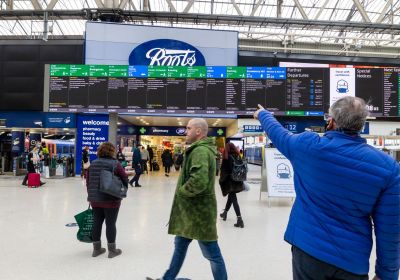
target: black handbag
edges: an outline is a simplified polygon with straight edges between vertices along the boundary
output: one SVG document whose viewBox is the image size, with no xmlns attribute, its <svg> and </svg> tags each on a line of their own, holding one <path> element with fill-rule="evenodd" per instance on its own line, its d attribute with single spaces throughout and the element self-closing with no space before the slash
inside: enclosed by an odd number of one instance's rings
<svg viewBox="0 0 400 280">
<path fill-rule="evenodd" d="M 99 191 L 118 198 L 124 198 L 127 196 L 127 192 L 128 188 L 124 185 L 119 177 L 114 174 L 115 169 L 116 167 L 117 161 L 115 161 L 112 171 L 108 170 L 101 170 L 100 177 L 100 182 Z"/>
</svg>

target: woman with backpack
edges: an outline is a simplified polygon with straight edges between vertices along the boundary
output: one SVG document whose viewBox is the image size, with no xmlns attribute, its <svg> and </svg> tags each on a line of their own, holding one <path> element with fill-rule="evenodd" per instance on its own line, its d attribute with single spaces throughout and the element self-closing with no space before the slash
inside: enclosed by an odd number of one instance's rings
<svg viewBox="0 0 400 280">
<path fill-rule="evenodd" d="M 244 188 L 243 181 L 237 181 L 233 180 L 232 175 L 234 168 L 235 161 L 241 161 L 240 154 L 238 150 L 233 143 L 227 143 L 225 146 L 223 156 L 221 168 L 221 172 L 219 182 L 222 192 L 223 196 L 228 195 L 228 199 L 224 211 L 219 216 L 225 221 L 227 217 L 227 213 L 232 205 L 233 204 L 234 209 L 237 216 L 237 223 L 233 226 L 243 228 L 244 224 L 241 214 L 240 209 L 237 198 L 236 193 L 243 191 Z"/>
</svg>

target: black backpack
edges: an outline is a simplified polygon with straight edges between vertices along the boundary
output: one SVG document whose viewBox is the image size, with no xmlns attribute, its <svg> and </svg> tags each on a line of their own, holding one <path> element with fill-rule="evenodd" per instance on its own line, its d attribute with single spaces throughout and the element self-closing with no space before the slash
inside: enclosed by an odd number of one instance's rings
<svg viewBox="0 0 400 280">
<path fill-rule="evenodd" d="M 247 172 L 248 171 L 247 164 L 246 160 L 244 160 L 238 156 L 236 157 L 230 156 L 233 162 L 233 166 L 231 175 L 231 179 L 234 181 L 242 182 L 247 180 Z"/>
</svg>

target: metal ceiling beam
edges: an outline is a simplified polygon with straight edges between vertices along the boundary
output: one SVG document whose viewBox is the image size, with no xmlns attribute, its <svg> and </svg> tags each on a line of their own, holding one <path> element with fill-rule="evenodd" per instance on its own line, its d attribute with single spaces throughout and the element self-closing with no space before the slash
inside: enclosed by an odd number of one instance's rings
<svg viewBox="0 0 400 280">
<path fill-rule="evenodd" d="M 298 0 L 294 0 L 295 4 L 303 18 L 303 19 L 308 20 L 308 17 L 299 1 Z"/>
<path fill-rule="evenodd" d="M 282 14 L 282 8 L 283 0 L 277 0 L 277 17 L 280 18 Z"/>
<path fill-rule="evenodd" d="M 187 5 L 183 11 L 183 13 L 188 13 L 188 12 L 194 3 L 194 0 L 188 0 L 188 4 Z"/>
<path fill-rule="evenodd" d="M 31 2 L 35 10 L 42 10 L 42 7 L 38 1 L 39 0 L 31 0 Z"/>
<path fill-rule="evenodd" d="M 6 9 L 7 10 L 13 10 L 14 4 L 14 0 L 7 0 L 5 1 Z"/>
<path fill-rule="evenodd" d="M 323 11 L 326 7 L 327 5 L 330 0 L 325 0 L 324 4 L 322 5 L 314 19 L 314 20 L 318 20 Z"/>
<path fill-rule="evenodd" d="M 264 0 L 258 0 L 257 4 L 253 7 L 252 11 L 250 16 L 254 16 L 255 13 L 261 4 L 261 2 Z"/>
<path fill-rule="evenodd" d="M 149 0 L 143 0 L 143 11 L 148 11 L 152 10 L 150 8 L 150 4 Z"/>
<path fill-rule="evenodd" d="M 172 12 L 177 12 L 176 8 L 175 7 L 171 1 L 172 0 L 166 0 L 167 3 L 169 7 Z"/>
<path fill-rule="evenodd" d="M 146 21 L 171 22 L 171 20 L 180 23 L 203 24 L 212 24 L 238 26 L 278 27 L 305 28 L 316 30 L 332 29 L 335 30 L 345 30 L 364 33 L 383 32 L 387 32 L 391 34 L 400 34 L 400 25 L 396 24 L 382 24 L 358 22 L 310 20 L 287 18 L 272 18 L 245 16 L 236 16 L 186 13 L 158 12 L 129 11 L 125 10 L 109 9 L 85 9 L 81 10 L 57 10 L 49 11 L 49 20 L 68 19 L 91 19 L 93 14 L 110 13 L 118 13 L 128 21 Z M 0 11 L 0 20 L 15 20 L 17 19 L 28 20 L 36 19 L 43 20 L 43 11 L 29 10 L 22 10 L 4 11 Z"/>
<path fill-rule="evenodd" d="M 129 0 L 122 0 L 119 5 L 119 7 L 118 5 L 119 9 L 124 9 L 126 6 Z"/>
<path fill-rule="evenodd" d="M 387 0 L 387 1 L 380 15 L 376 21 L 376 23 L 380 23 L 382 22 L 389 7 L 393 4 L 393 0 Z"/>
<path fill-rule="evenodd" d="M 238 14 L 238 15 L 243 16 L 243 15 L 242 11 L 241 11 L 239 6 L 237 4 L 235 0 L 231 0 L 231 2 L 233 5 Z"/>
<path fill-rule="evenodd" d="M 362 17 L 365 22 L 369 22 L 370 23 L 371 21 L 368 16 L 368 15 L 365 10 L 361 3 L 360 4 L 359 0 L 353 0 L 354 4 L 356 5 L 358 10 L 360 13 Z"/>
<path fill-rule="evenodd" d="M 129 3 L 131 7 L 132 7 L 134 11 L 137 11 L 137 9 L 133 2 L 130 0 L 122 0 L 119 6 L 119 9 L 125 9 L 128 3 Z"/>
<path fill-rule="evenodd" d="M 99 9 L 100 8 L 104 8 L 105 6 L 102 0 L 95 0 L 95 2 Z"/>
<path fill-rule="evenodd" d="M 50 0 L 52 1 L 48 4 L 46 9 L 49 10 L 53 10 L 55 6 L 59 0 Z"/>
</svg>

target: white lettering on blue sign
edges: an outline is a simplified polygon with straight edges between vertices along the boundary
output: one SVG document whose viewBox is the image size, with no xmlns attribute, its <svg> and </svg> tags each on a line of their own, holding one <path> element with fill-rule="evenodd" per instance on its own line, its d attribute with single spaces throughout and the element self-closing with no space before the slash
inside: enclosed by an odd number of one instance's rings
<svg viewBox="0 0 400 280">
<path fill-rule="evenodd" d="M 149 65 L 174 66 L 193 66 L 196 62 L 195 51 L 189 49 L 185 50 L 177 50 L 161 48 L 154 48 L 149 50 L 146 54 L 146 58 L 151 60 Z"/>
</svg>

